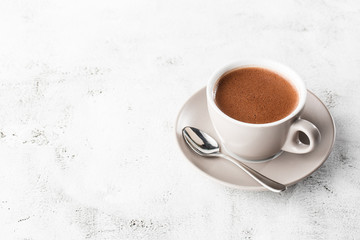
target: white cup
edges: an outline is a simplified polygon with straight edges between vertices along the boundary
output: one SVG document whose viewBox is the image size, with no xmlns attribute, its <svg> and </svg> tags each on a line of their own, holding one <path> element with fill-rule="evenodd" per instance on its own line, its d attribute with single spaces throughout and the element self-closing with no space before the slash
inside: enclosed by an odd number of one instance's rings
<svg viewBox="0 0 360 240">
<path fill-rule="evenodd" d="M 222 68 L 214 73 L 209 81 L 206 89 L 208 109 L 212 123 L 220 139 L 222 146 L 232 156 L 240 160 L 248 160 L 252 162 L 256 162 L 274 159 L 284 151 L 299 154 L 307 153 L 313 150 L 320 140 L 320 133 L 316 126 L 310 122 L 301 118 L 301 113 L 305 104 L 307 94 L 307 90 L 304 83 L 298 74 L 283 64 L 267 60 L 258 60 L 244 60 L 231 63 Z M 298 104 L 294 111 L 284 118 L 274 122 L 262 124 L 256 124 L 241 122 L 230 117 L 221 111 L 215 103 L 215 92 L 218 80 L 226 73 L 232 70 L 247 67 L 258 67 L 267 69 L 280 75 L 290 82 L 295 88 L 298 94 L 299 98 Z M 309 139 L 309 144 L 302 143 L 299 138 L 299 132 L 303 132 Z"/>
</svg>

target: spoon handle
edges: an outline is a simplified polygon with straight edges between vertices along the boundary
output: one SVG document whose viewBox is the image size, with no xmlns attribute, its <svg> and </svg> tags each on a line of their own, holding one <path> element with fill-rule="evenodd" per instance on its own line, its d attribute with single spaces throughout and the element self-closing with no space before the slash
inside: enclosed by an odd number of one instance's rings
<svg viewBox="0 0 360 240">
<path fill-rule="evenodd" d="M 271 191 L 276 192 L 281 192 L 285 190 L 286 190 L 286 186 L 273 180 L 272 180 L 253 169 L 248 166 L 245 164 L 229 156 L 222 153 L 220 153 L 219 156 L 231 162 L 240 168 L 255 180 L 263 186 Z"/>
</svg>

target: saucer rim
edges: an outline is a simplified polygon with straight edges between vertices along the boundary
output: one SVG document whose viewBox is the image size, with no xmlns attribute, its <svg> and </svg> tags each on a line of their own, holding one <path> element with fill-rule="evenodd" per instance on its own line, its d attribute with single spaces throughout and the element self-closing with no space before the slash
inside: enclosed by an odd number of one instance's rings
<svg viewBox="0 0 360 240">
<path fill-rule="evenodd" d="M 188 99 L 184 102 L 182 106 L 178 112 L 175 122 L 174 133 L 175 131 L 175 140 L 178 146 L 178 149 L 181 153 L 194 168 L 203 175 L 219 183 L 228 187 L 242 190 L 255 191 L 270 191 L 260 185 L 256 186 L 242 186 L 220 180 L 207 173 L 203 171 L 194 164 L 185 154 L 182 150 L 182 147 L 179 142 L 178 137 L 177 128 L 180 116 L 184 109 L 193 97 L 198 94 L 202 91 L 206 91 L 206 86 L 201 88 L 197 91 L 188 97 Z M 336 127 L 334 119 L 328 108 L 326 106 L 321 100 L 321 99 L 308 89 L 307 88 L 307 92 L 315 97 L 321 104 L 323 106 L 330 117 L 332 123 L 333 133 L 333 137 L 331 140 L 331 145 L 328 152 L 324 155 L 324 159 L 319 165 L 314 168 L 314 170 L 306 174 L 302 177 L 296 180 L 286 184 L 285 185 L 289 187 L 301 181 L 309 176 L 319 169 L 323 165 L 330 155 L 334 146 L 336 138 Z"/>
</svg>

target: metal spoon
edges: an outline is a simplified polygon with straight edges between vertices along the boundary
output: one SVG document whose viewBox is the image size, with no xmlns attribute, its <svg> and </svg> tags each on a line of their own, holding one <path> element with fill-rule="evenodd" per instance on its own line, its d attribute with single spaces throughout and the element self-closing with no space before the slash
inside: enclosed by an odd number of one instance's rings
<svg viewBox="0 0 360 240">
<path fill-rule="evenodd" d="M 183 128 L 182 133 L 183 137 L 185 141 L 190 147 L 194 151 L 201 156 L 206 157 L 220 157 L 225 159 L 231 162 L 240 168 L 255 180 L 263 186 L 268 189 L 274 192 L 281 192 L 286 190 L 286 186 L 282 184 L 270 179 L 239 161 L 229 156 L 224 154 L 220 152 L 220 147 L 216 140 L 204 132 L 196 128 L 187 126 L 188 127 Z"/>
</svg>

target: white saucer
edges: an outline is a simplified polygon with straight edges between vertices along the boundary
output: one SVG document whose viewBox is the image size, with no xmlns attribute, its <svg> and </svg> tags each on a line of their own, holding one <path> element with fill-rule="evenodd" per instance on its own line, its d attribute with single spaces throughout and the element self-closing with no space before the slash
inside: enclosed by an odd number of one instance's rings
<svg viewBox="0 0 360 240">
<path fill-rule="evenodd" d="M 321 142 L 314 151 L 306 154 L 293 154 L 285 152 L 275 159 L 267 162 L 259 163 L 245 163 L 266 176 L 287 186 L 293 185 L 311 174 L 319 168 L 325 161 L 331 152 L 335 138 L 335 127 L 333 119 L 326 107 L 314 94 L 309 91 L 303 113 L 301 117 L 314 123 L 318 128 L 321 134 Z M 175 124 L 176 138 L 180 149 L 184 155 L 196 168 L 209 177 L 219 182 L 228 186 L 248 190 L 266 190 L 254 180 L 233 164 L 223 159 L 217 158 L 205 158 L 198 155 L 191 150 L 186 144 L 182 137 L 182 129 L 186 126 L 192 126 L 201 129 L 219 141 L 208 114 L 206 100 L 206 92 L 204 87 L 189 99 L 180 110 Z"/>
</svg>

